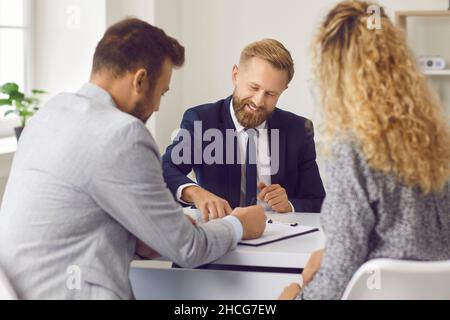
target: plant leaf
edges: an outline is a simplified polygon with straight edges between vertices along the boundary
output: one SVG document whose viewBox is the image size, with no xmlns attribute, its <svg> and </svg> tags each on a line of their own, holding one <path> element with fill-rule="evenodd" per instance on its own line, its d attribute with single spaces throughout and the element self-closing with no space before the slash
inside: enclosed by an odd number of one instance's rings
<svg viewBox="0 0 450 320">
<path fill-rule="evenodd" d="M 20 112 L 24 109 L 24 106 L 20 100 L 15 100 L 15 105 L 16 109 Z"/>
<path fill-rule="evenodd" d="M 5 117 L 12 113 L 17 113 L 16 110 L 9 110 L 6 112 L 5 113 L 4 115 Z"/>
<path fill-rule="evenodd" d="M 18 91 L 19 90 L 19 86 L 15 83 L 4 83 L 0 88 L 0 92 L 4 93 L 9 95 L 10 94 Z"/>
<path fill-rule="evenodd" d="M 11 92 L 10 95 L 10 99 L 13 100 L 23 100 L 25 96 L 24 94 L 18 91 L 14 91 L 16 92 Z"/>
<path fill-rule="evenodd" d="M 34 97 L 26 97 L 22 100 L 25 102 L 29 104 L 30 105 L 35 105 L 39 104 L 40 100 Z"/>
<path fill-rule="evenodd" d="M 28 117 L 33 115 L 34 113 L 33 111 L 29 111 L 24 109 L 20 110 L 18 112 L 21 117 Z"/>
<path fill-rule="evenodd" d="M 9 99 L 0 99 L 0 106 L 7 105 L 12 105 L 12 101 Z"/>
<path fill-rule="evenodd" d="M 48 92 L 41 90 L 35 89 L 31 91 L 33 92 L 31 93 L 36 94 L 45 94 Z"/>
</svg>

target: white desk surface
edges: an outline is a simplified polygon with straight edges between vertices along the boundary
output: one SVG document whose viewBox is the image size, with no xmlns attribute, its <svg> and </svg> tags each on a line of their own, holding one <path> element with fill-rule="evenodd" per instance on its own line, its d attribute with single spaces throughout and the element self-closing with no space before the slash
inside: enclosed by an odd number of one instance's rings
<svg viewBox="0 0 450 320">
<path fill-rule="evenodd" d="M 268 267 L 298 268 L 303 268 L 313 251 L 323 248 L 325 243 L 325 239 L 322 231 L 320 230 L 320 215 L 316 213 L 301 213 L 279 214 L 266 212 L 267 217 L 276 221 L 287 222 L 296 222 L 302 225 L 319 228 L 319 231 L 256 247 L 238 245 L 238 247 L 220 259 L 211 264 L 222 265 L 259 266 Z"/>
<path fill-rule="evenodd" d="M 220 300 L 245 300 L 276 299 L 288 283 L 299 281 L 299 271 L 286 273 L 279 270 L 272 272 L 267 270 L 255 272 L 251 267 L 256 266 L 286 268 L 302 269 L 312 252 L 323 247 L 326 240 L 321 230 L 313 233 L 257 247 L 239 246 L 220 259 L 210 264 L 212 267 L 225 265 L 240 266 L 240 270 L 226 271 L 220 268 L 215 268 L 211 270 L 170 268 L 172 262 L 164 261 L 134 261 L 130 273 L 130 279 L 135 297 L 139 299 Z M 319 227 L 319 214 L 311 213 L 295 213 L 287 214 L 265 213 L 269 219 L 285 222 L 296 222 L 305 226 Z"/>
<path fill-rule="evenodd" d="M 0 155 L 6 154 L 10 154 L 15 152 L 17 148 L 17 140 L 15 136 L 10 137 L 0 138 Z"/>
<path fill-rule="evenodd" d="M 266 212 L 268 219 L 284 222 L 296 222 L 302 225 L 319 228 L 319 231 L 257 247 L 253 247 L 240 245 L 234 250 L 209 265 L 215 266 L 245 266 L 262 267 L 285 268 L 292 268 L 299 269 L 304 267 L 311 253 L 316 250 L 323 248 L 325 244 L 325 238 L 323 233 L 320 229 L 320 214 L 314 213 L 297 213 L 279 214 L 271 212 Z M 146 268 L 155 266 L 153 261 L 137 261 L 132 264 L 132 267 Z M 196 210 L 189 209 L 185 209 L 185 213 L 196 214 Z M 162 258 L 158 261 L 167 261 L 168 259 Z"/>
</svg>

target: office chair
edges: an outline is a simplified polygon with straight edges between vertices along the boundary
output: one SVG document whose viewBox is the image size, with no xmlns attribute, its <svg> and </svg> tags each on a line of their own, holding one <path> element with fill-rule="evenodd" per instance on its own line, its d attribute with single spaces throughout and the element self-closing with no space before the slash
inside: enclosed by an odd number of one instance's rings
<svg viewBox="0 0 450 320">
<path fill-rule="evenodd" d="M 347 287 L 342 298 L 344 300 L 378 300 L 382 299 L 391 300 L 425 300 L 434 299 L 445 300 L 450 299 L 450 260 L 446 261 L 414 261 L 387 259 L 374 259 L 363 264 L 357 271 L 352 278 Z"/>
<path fill-rule="evenodd" d="M 9 281 L 4 273 L 0 267 L 0 300 L 15 300 L 18 298 L 17 297 Z"/>
</svg>

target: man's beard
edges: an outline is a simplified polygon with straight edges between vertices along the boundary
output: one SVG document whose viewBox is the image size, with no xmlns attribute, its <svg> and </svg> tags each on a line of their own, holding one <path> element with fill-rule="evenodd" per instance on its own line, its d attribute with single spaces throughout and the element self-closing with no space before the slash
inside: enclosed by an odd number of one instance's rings
<svg viewBox="0 0 450 320">
<path fill-rule="evenodd" d="M 268 119 L 272 112 L 268 112 L 264 107 L 258 107 L 249 99 L 244 99 L 240 100 L 234 93 L 233 95 L 233 107 L 236 117 L 238 121 L 243 127 L 248 128 L 255 128 L 261 124 Z M 258 109 L 253 113 L 246 110 L 246 105 L 250 105 L 252 107 Z"/>
<path fill-rule="evenodd" d="M 130 114 L 135 117 L 139 119 L 143 122 L 146 123 L 149 117 L 144 114 L 147 112 L 145 104 L 142 102 L 137 102 L 131 111 Z"/>
</svg>

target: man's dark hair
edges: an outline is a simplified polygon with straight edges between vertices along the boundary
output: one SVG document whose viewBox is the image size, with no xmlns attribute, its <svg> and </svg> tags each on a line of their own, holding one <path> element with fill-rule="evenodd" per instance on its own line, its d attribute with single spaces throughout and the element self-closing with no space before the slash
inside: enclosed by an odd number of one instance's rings
<svg viewBox="0 0 450 320">
<path fill-rule="evenodd" d="M 178 41 L 170 37 L 161 29 L 135 18 L 128 18 L 109 27 L 97 46 L 94 55 L 92 72 L 95 73 L 104 70 L 110 71 L 114 77 L 120 77 L 124 75 L 128 72 L 134 72 L 141 68 L 146 69 L 149 75 L 149 80 L 153 81 L 159 77 L 164 60 L 168 58 L 175 67 L 181 67 L 184 63 L 184 47 L 180 45 Z"/>
</svg>

